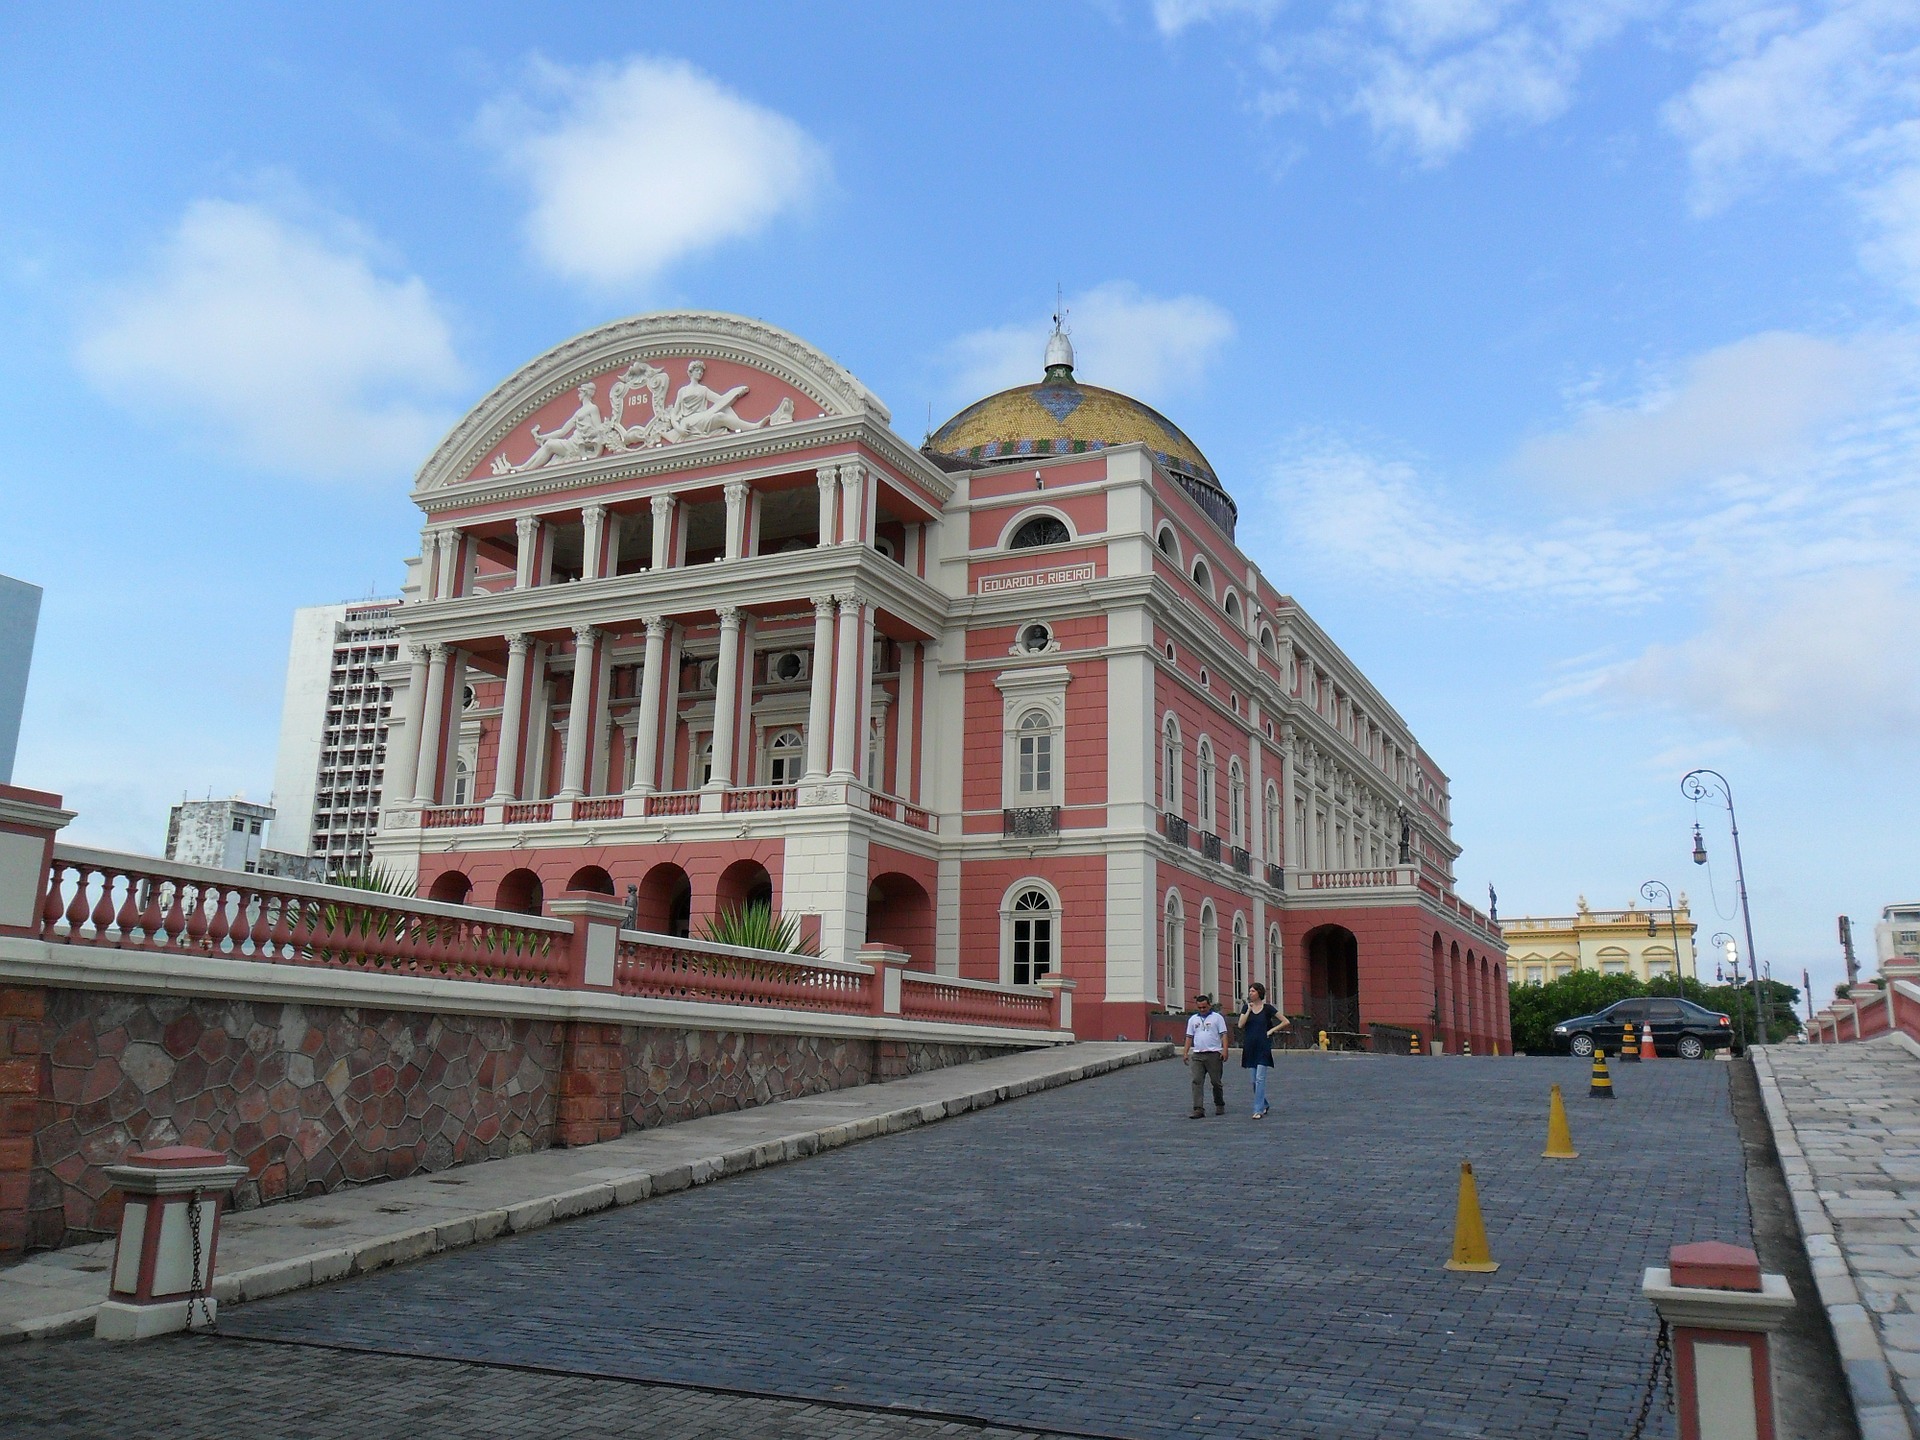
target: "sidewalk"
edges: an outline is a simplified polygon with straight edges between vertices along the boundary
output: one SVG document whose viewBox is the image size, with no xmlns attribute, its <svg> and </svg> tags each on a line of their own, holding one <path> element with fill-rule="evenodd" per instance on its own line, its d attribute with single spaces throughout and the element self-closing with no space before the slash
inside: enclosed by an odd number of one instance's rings
<svg viewBox="0 0 1920 1440">
<path fill-rule="evenodd" d="M 1168 1044 L 1088 1042 L 1028 1052 L 633 1133 L 595 1146 L 547 1150 L 235 1213 L 224 1221 L 214 1294 L 223 1307 L 314 1285 L 677 1190 L 937 1120 L 1173 1054 Z M 38 1255 L 0 1270 L 0 1343 L 88 1331 L 105 1292 L 113 1242 L 101 1242 Z"/>
</svg>

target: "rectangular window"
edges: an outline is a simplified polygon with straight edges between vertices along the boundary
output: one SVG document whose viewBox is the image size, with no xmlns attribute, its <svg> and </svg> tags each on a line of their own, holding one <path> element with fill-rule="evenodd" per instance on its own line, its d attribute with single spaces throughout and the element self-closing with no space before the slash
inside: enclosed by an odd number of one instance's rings
<svg viewBox="0 0 1920 1440">
<path fill-rule="evenodd" d="M 1051 792 L 1051 735 L 1043 734 L 1023 734 L 1019 741 L 1019 790 L 1024 794 L 1045 794 Z"/>
<path fill-rule="evenodd" d="M 245 821 L 241 818 L 235 818 L 232 823 L 232 831 L 235 833 L 245 833 Z"/>
</svg>

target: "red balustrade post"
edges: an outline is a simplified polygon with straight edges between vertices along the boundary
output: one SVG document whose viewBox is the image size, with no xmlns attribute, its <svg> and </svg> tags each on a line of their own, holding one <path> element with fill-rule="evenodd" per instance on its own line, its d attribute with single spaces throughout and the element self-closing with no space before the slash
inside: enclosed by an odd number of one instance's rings
<svg viewBox="0 0 1920 1440">
<path fill-rule="evenodd" d="M 614 974 L 619 932 L 627 916 L 626 905 L 600 893 L 570 891 L 549 902 L 547 908 L 554 917 L 570 921 L 573 926 L 567 982 L 568 988 L 611 991 L 614 987 Z"/>
<path fill-rule="evenodd" d="M 623 1128 L 624 1070 L 623 1026 L 604 1022 L 566 1021 L 557 1086 L 556 1144 L 567 1148 L 618 1138 Z M 600 893 L 568 892 L 547 905 L 554 917 L 571 921 L 567 988 L 613 992 L 619 932 L 627 914 L 625 905 Z"/>
<path fill-rule="evenodd" d="M 73 819 L 75 812 L 62 809 L 60 795 L 0 783 L 0 936 L 39 936 L 42 930 L 41 908 L 49 883 L 54 841 L 58 831 Z"/>
<path fill-rule="evenodd" d="M 1794 1297 L 1784 1276 L 1762 1273 L 1754 1251 L 1717 1241 L 1671 1247 L 1668 1267 L 1650 1267 L 1644 1272 L 1642 1290 L 1670 1330 L 1680 1440 L 1700 1440 L 1704 1434 L 1752 1436 L 1756 1440 L 1774 1440 L 1778 1434 L 1769 1338 L 1795 1306 Z"/>
<path fill-rule="evenodd" d="M 1037 984 L 1048 992 L 1049 1006 L 1049 1027 L 1056 1031 L 1071 1032 L 1073 1028 L 1072 1001 L 1077 982 L 1056 973 L 1050 973 L 1040 977 Z"/>
<path fill-rule="evenodd" d="M 903 949 L 883 944 L 868 944 L 856 953 L 855 960 L 870 967 L 874 976 L 871 1013 L 877 1016 L 900 1017 L 902 1008 L 901 972 L 910 964 L 911 957 Z"/>
</svg>

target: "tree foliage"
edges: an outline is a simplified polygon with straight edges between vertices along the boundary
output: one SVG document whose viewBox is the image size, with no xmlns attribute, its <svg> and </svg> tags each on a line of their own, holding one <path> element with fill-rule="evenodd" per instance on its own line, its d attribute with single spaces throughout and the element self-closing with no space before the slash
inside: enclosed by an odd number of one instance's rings
<svg viewBox="0 0 1920 1440">
<path fill-rule="evenodd" d="M 1645 995 L 1668 996 L 1677 994 L 1706 1008 L 1728 1014 L 1733 1020 L 1736 1035 L 1753 1033 L 1754 996 L 1750 986 L 1707 986 L 1696 980 L 1661 978 L 1644 983 L 1629 975 L 1609 975 L 1590 970 L 1577 970 L 1546 984 L 1513 986 L 1509 993 L 1513 1045 L 1516 1052 L 1551 1051 L 1553 1026 L 1565 1020 L 1592 1014 L 1619 1000 Z M 1768 1043 L 1777 1043 L 1800 1033 L 1802 1026 L 1795 1009 L 1799 1000 L 1799 989 L 1778 982 L 1763 981 L 1761 986 L 1769 1012 Z"/>
<path fill-rule="evenodd" d="M 717 912 L 705 922 L 703 938 L 711 942 L 739 947 L 814 956 L 818 955 L 818 947 L 802 938 L 799 917 L 776 914 L 767 903 L 753 903 L 741 907 L 724 909 Z"/>
</svg>

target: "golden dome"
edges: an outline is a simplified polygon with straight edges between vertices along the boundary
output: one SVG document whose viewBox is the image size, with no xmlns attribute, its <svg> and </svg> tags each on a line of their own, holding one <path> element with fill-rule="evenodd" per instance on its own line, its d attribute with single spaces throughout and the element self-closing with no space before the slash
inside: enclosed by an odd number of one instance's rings
<svg viewBox="0 0 1920 1440">
<path fill-rule="evenodd" d="M 1058 355 L 1050 345 L 1045 377 L 1039 383 L 1006 389 L 966 407 L 929 436 L 923 450 L 950 468 L 1009 464 L 1028 459 L 1094 452 L 1117 445 L 1139 442 L 1231 534 L 1237 511 L 1202 452 L 1177 426 L 1146 404 L 1117 392 L 1079 382 L 1074 378 L 1070 348 Z"/>
</svg>

